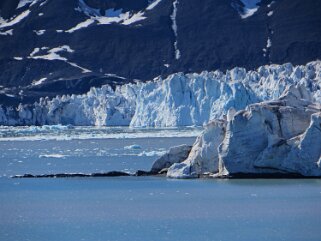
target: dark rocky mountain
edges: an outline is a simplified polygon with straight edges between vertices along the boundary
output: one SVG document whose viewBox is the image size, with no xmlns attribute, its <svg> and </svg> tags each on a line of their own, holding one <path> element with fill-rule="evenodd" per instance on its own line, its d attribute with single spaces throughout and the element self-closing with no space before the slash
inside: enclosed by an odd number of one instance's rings
<svg viewBox="0 0 321 241">
<path fill-rule="evenodd" d="M 290 62 L 294 64 L 302 64 L 321 58 L 321 1 L 311 0 L 198 0 L 52 0 L 0 0 L 0 104 L 15 105 L 19 102 L 33 102 L 41 96 L 53 96 L 59 94 L 84 93 L 92 86 L 98 86 L 108 83 L 112 85 L 130 82 L 138 79 L 143 81 L 151 79 L 159 75 L 165 76 L 175 72 L 199 72 L 203 70 L 225 69 L 240 66 L 250 69 L 266 64 Z"/>
</svg>

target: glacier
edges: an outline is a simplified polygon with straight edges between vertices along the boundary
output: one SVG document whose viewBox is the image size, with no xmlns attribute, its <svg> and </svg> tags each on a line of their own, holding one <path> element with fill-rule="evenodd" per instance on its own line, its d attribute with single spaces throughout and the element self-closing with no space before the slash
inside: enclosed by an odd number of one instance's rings
<svg viewBox="0 0 321 241">
<path fill-rule="evenodd" d="M 114 89 L 107 85 L 97 88 L 91 88 L 88 93 L 80 95 L 63 95 L 50 99 L 46 97 L 31 105 L 20 104 L 17 108 L 0 106 L 0 125 L 51 125 L 102 126 L 157 127 L 196 126 L 201 126 L 215 119 L 226 119 L 229 110 L 233 109 L 237 111 L 245 109 L 248 105 L 279 98 L 287 87 L 299 84 L 304 86 L 312 101 L 321 103 L 321 61 L 314 61 L 304 65 L 294 66 L 289 63 L 278 65 L 274 64 L 262 66 L 255 70 L 247 70 L 238 67 L 228 70 L 224 73 L 218 70 L 209 72 L 193 73 L 188 74 L 178 73 L 170 75 L 166 78 L 159 77 L 147 82 L 138 82 L 118 86 Z"/>
<path fill-rule="evenodd" d="M 194 178 L 207 173 L 214 177 L 263 177 L 276 175 L 281 176 L 321 177 L 321 102 L 311 102 L 312 98 L 306 90 L 305 86 L 301 84 L 288 86 L 281 97 L 275 100 L 248 105 L 246 109 L 236 112 L 232 109 L 226 120 L 213 120 L 206 127 L 202 135 L 197 138 L 187 158 L 174 164 L 168 169 L 167 176 L 173 178 Z"/>
</svg>

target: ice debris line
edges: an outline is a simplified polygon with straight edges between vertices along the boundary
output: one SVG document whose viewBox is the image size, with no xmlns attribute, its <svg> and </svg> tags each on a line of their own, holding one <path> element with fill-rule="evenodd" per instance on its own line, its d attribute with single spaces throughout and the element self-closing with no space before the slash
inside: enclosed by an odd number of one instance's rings
<svg viewBox="0 0 321 241">
<path fill-rule="evenodd" d="M 233 108 L 237 111 L 244 109 L 251 104 L 271 100 L 278 99 L 287 87 L 298 84 L 304 87 L 312 102 L 321 102 L 321 61 L 315 61 L 301 66 L 294 66 L 290 64 L 261 66 L 255 71 L 247 71 L 243 68 L 235 68 L 224 73 L 220 71 L 207 72 L 188 74 L 178 73 L 170 75 L 166 79 L 158 78 L 145 83 L 128 84 L 119 86 L 114 90 L 107 85 L 100 88 L 92 88 L 87 94 L 79 95 L 68 95 L 58 96 L 52 99 L 42 98 L 32 105 L 24 105 L 20 104 L 17 108 L 13 108 L 0 106 L 0 125 L 55 125 L 53 124 L 92 126 L 114 126 L 149 127 L 164 127 L 202 125 L 214 119 L 225 119 L 229 109 Z"/>
</svg>

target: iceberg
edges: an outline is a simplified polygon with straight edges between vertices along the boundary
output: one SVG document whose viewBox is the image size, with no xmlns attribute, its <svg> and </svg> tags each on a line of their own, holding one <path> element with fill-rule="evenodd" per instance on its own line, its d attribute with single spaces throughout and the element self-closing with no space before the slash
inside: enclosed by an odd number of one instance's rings
<svg viewBox="0 0 321 241">
<path fill-rule="evenodd" d="M 177 146 L 170 148 L 168 152 L 166 152 L 159 158 L 154 162 L 150 171 L 151 173 L 156 174 L 157 174 L 163 170 L 168 168 L 174 164 L 184 161 L 190 152 L 192 147 L 184 144 L 184 145 Z"/>
<path fill-rule="evenodd" d="M 287 87 L 279 99 L 248 105 L 246 109 L 236 112 L 232 109 L 228 114 L 226 121 L 213 121 L 208 124 L 202 135 L 198 137 L 187 159 L 181 163 L 172 165 L 168 170 L 167 176 L 177 178 L 190 178 L 205 174 L 209 172 L 219 177 L 239 177 L 250 176 L 261 177 L 265 175 L 297 176 L 312 177 L 321 176 L 321 102 L 312 102 L 312 97 L 303 83 Z"/>
</svg>

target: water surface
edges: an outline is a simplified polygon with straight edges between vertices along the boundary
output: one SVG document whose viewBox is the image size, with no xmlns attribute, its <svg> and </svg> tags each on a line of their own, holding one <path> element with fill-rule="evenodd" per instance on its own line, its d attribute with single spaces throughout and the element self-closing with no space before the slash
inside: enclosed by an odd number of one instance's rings
<svg viewBox="0 0 321 241">
<path fill-rule="evenodd" d="M 170 147 L 179 144 L 192 144 L 195 140 L 193 129 L 176 130 L 127 130 L 123 132 L 119 129 L 106 129 L 93 131 L 93 138 L 87 135 L 91 131 L 85 128 L 79 131 L 59 127 L 51 130 L 48 126 L 45 130 L 20 130 L 4 127 L 0 141 L 0 241 L 74 241 L 87 240 L 91 241 L 164 240 L 218 240 L 225 241 L 272 240 L 299 241 L 304 240 L 319 241 L 321 236 L 321 180 L 282 180 L 175 180 L 157 177 L 82 178 L 46 179 L 10 179 L 11 175 L 29 173 L 36 174 L 66 172 L 81 172 L 86 173 L 119 170 L 132 172 L 138 169 L 148 170 L 155 159 Z"/>
</svg>

